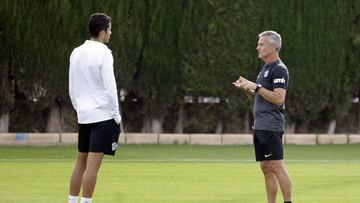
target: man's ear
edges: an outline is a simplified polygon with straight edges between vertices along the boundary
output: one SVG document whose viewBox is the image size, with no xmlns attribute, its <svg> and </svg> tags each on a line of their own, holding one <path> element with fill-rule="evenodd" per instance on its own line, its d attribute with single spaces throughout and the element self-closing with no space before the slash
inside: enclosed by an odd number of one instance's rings
<svg viewBox="0 0 360 203">
<path fill-rule="evenodd" d="M 276 51 L 276 45 L 274 43 L 272 46 L 273 51 Z"/>
<path fill-rule="evenodd" d="M 100 31 L 99 36 L 102 40 L 106 34 L 105 30 L 101 30 L 103 31 Z"/>
</svg>

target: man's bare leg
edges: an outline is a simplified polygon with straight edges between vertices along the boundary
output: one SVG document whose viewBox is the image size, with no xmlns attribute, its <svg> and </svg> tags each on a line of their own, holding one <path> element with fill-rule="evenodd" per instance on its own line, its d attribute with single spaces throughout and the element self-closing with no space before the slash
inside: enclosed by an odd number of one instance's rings
<svg viewBox="0 0 360 203">
<path fill-rule="evenodd" d="M 79 196 L 80 191 L 82 183 L 83 175 L 86 168 L 86 164 L 88 155 L 88 153 L 84 153 L 80 152 L 78 155 L 73 172 L 71 177 L 70 184 L 70 195 L 75 196 Z"/>
<path fill-rule="evenodd" d="M 86 169 L 83 176 L 82 187 L 82 197 L 89 198 L 91 198 L 93 194 L 95 187 L 97 176 L 98 171 L 100 167 L 104 155 L 102 152 L 100 153 L 89 152 L 87 160 Z"/>
<path fill-rule="evenodd" d="M 291 201 L 291 196 L 292 182 L 290 177 L 285 167 L 284 161 L 282 160 L 272 160 L 272 165 L 273 171 L 275 174 L 279 183 L 282 193 L 285 202 L 286 201 Z"/>
<path fill-rule="evenodd" d="M 271 161 L 269 161 L 265 160 L 260 162 L 262 172 L 263 172 L 264 177 L 265 181 L 265 185 L 268 199 L 268 203 L 276 203 L 276 199 L 278 188 L 278 181 L 276 176 L 272 169 L 272 165 Z"/>
</svg>

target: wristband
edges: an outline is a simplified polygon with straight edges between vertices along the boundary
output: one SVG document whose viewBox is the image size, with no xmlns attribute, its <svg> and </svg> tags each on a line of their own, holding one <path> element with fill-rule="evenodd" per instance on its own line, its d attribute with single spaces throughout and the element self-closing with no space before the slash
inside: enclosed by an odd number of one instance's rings
<svg viewBox="0 0 360 203">
<path fill-rule="evenodd" d="M 255 93 L 259 91 L 259 89 L 263 88 L 262 87 L 262 85 L 261 84 L 257 84 L 256 89 L 254 91 Z"/>
</svg>

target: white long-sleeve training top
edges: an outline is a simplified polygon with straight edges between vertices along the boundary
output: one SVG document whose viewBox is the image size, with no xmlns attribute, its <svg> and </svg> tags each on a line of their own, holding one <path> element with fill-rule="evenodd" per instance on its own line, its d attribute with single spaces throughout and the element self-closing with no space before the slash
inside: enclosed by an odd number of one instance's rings
<svg viewBox="0 0 360 203">
<path fill-rule="evenodd" d="M 116 82 L 115 80 L 113 66 L 113 57 L 110 49 L 105 44 L 91 40 L 86 40 L 84 44 L 74 49 L 70 57 L 69 82 L 69 92 L 72 104 L 77 113 L 78 123 L 83 124 L 93 123 L 113 119 L 119 124 L 121 122 L 121 118 L 119 111 Z"/>
</svg>

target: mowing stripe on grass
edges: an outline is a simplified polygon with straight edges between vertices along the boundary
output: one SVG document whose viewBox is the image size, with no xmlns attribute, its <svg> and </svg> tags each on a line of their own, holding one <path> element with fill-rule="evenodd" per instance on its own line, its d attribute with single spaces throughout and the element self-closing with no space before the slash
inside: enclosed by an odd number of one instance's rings
<svg viewBox="0 0 360 203">
<path fill-rule="evenodd" d="M 206 163 L 250 163 L 254 162 L 255 164 L 255 160 L 238 160 L 216 159 L 122 159 L 124 160 L 118 159 L 115 160 L 107 159 L 102 160 L 105 162 L 157 162 L 161 163 L 164 162 L 186 162 L 193 163 L 191 162 Z M 74 159 L 45 159 L 39 158 L 40 159 L 33 158 L 35 159 L 29 158 L 20 159 L 16 158 L 14 159 L 0 158 L 0 162 L 74 162 Z M 286 162 L 291 163 L 360 163 L 360 160 L 285 160 Z"/>
</svg>

